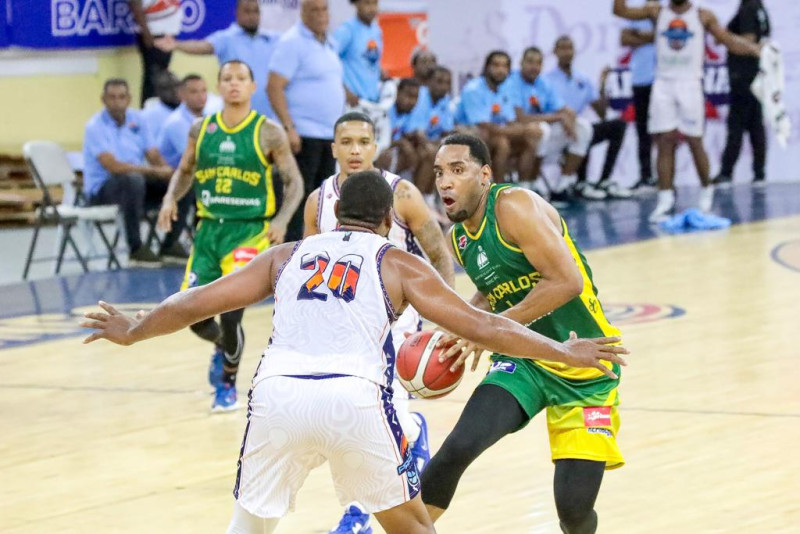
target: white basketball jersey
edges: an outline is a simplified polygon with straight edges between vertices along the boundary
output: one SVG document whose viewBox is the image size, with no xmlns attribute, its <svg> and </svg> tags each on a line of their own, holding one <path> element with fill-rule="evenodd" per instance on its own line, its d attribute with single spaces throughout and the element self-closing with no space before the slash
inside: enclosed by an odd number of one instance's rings
<svg viewBox="0 0 800 534">
<path fill-rule="evenodd" d="M 317 225 L 320 232 L 326 232 L 336 229 L 338 225 L 334 210 L 334 204 L 339 198 L 338 174 L 335 174 L 323 181 L 319 189 L 317 220 Z M 400 249 L 424 258 L 424 253 L 415 237 L 404 221 L 393 212 L 393 224 L 388 236 L 389 241 Z M 402 178 L 394 174 L 381 170 L 382 174 L 394 191 Z"/>
<path fill-rule="evenodd" d="M 705 30 L 700 20 L 699 9 L 696 5 L 692 5 L 687 11 L 681 14 L 677 14 L 668 6 L 663 6 L 656 22 L 655 36 L 657 57 L 656 77 L 664 79 L 702 79 L 705 53 Z"/>
<path fill-rule="evenodd" d="M 269 376 L 290 376 L 343 375 L 361 377 L 385 387 L 391 384 L 395 364 L 390 329 L 396 317 L 380 276 L 380 264 L 385 251 L 392 246 L 385 238 L 366 232 L 335 231 L 306 238 L 300 242 L 278 274 L 274 295 L 275 299 L 272 337 L 255 377 L 254 384 Z"/>
</svg>

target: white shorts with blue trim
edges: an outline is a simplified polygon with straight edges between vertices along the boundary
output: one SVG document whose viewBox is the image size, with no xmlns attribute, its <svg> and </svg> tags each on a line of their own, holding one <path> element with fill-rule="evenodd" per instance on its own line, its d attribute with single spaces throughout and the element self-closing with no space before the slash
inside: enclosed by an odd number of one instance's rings
<svg viewBox="0 0 800 534">
<path fill-rule="evenodd" d="M 248 420 L 239 461 L 234 495 L 241 506 L 253 515 L 264 518 L 279 518 L 294 509 L 295 497 L 311 470 L 328 461 L 337 497 L 343 506 L 352 501 L 358 501 L 368 513 L 384 511 L 409 501 L 419 492 L 420 480 L 387 390 L 368 380 L 356 377 L 328 375 L 328 378 L 272 376 L 259 381 L 251 391 L 248 406 Z"/>
</svg>

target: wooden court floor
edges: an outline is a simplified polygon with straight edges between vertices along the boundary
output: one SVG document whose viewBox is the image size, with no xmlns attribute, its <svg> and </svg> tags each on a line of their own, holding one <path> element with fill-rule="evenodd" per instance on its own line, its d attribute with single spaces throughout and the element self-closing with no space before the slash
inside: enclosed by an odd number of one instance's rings
<svg viewBox="0 0 800 534">
<path fill-rule="evenodd" d="M 800 216 L 737 226 L 726 232 L 668 237 L 588 252 L 605 307 L 621 327 L 632 354 L 621 385 L 621 445 L 628 464 L 607 474 L 597 505 L 602 533 L 800 532 L 800 454 L 800 305 L 800 256 L 783 245 L 800 242 Z M 125 349 L 100 342 L 84 348 L 75 337 L 0 351 L 0 533 L 67 533 L 223 533 L 230 515 L 236 462 L 244 425 L 244 413 L 209 415 L 211 400 L 205 380 L 209 349 L 188 331 Z M 451 508 L 436 527 L 443 533 L 558 533 L 552 494 L 552 467 L 543 418 L 538 416 L 526 429 L 499 442 L 466 471 Z M 278 533 L 324 533 L 338 521 L 340 510 L 325 465 L 311 475 L 299 496 L 296 511 L 281 522 Z M 439 401 L 413 401 L 413 406 L 427 417 L 434 449 L 444 440 L 481 373 L 470 375 L 452 395 Z M 248 311 L 244 320 L 249 344 L 239 382 L 242 397 L 269 334 L 271 309 L 264 306 Z M 471 283 L 461 274 L 458 288 L 467 296 Z"/>
</svg>

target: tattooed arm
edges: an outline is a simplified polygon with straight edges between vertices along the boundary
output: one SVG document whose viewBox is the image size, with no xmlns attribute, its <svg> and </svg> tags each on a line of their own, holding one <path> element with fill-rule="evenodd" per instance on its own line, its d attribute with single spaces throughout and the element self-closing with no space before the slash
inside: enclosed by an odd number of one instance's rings
<svg viewBox="0 0 800 534">
<path fill-rule="evenodd" d="M 420 244 L 423 250 L 430 260 L 432 265 L 450 287 L 454 287 L 454 272 L 453 261 L 448 252 L 444 236 L 437 222 L 433 219 L 420 191 L 410 181 L 403 180 L 398 183 L 394 193 L 394 209 L 398 216 L 404 221 Z"/>
<path fill-rule="evenodd" d="M 172 222 L 177 220 L 178 214 L 177 201 L 183 198 L 191 188 L 193 183 L 193 173 L 196 162 L 196 145 L 202 125 L 203 119 L 198 117 L 193 123 L 189 132 L 188 142 L 177 168 L 171 177 L 167 192 L 163 198 L 158 218 L 158 226 L 165 231 L 171 230 Z"/>
<path fill-rule="evenodd" d="M 283 183 L 284 193 L 283 203 L 277 213 L 270 222 L 268 237 L 271 244 L 278 244 L 283 242 L 289 222 L 302 201 L 303 193 L 303 180 L 294 157 L 286 134 L 280 126 L 272 121 L 266 120 L 260 129 L 260 143 L 262 151 L 275 166 Z"/>
</svg>

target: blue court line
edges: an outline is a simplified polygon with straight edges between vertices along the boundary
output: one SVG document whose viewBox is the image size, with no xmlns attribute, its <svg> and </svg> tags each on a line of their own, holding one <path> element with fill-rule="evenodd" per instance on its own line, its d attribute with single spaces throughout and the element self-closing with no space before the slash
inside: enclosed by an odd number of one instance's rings
<svg viewBox="0 0 800 534">
<path fill-rule="evenodd" d="M 780 258 L 779 254 L 781 249 L 787 246 L 800 243 L 800 240 L 791 240 L 782 243 L 778 245 L 773 248 L 770 254 L 771 259 L 776 263 L 786 268 L 795 272 L 800 272 L 800 267 L 787 263 Z"/>
</svg>

